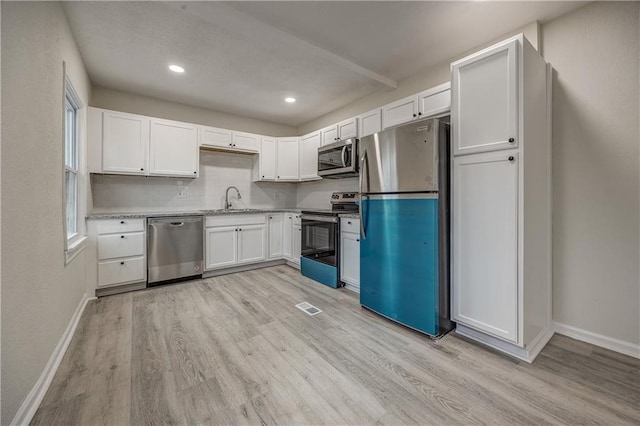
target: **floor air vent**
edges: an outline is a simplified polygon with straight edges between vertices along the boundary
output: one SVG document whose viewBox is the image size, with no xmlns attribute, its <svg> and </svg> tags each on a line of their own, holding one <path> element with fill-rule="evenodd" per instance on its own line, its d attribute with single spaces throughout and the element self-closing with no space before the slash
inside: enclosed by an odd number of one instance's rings
<svg viewBox="0 0 640 426">
<path fill-rule="evenodd" d="M 322 312 L 321 310 L 312 305 L 307 302 L 303 302 L 296 305 L 295 306 L 306 313 L 311 316 L 318 314 Z"/>
</svg>

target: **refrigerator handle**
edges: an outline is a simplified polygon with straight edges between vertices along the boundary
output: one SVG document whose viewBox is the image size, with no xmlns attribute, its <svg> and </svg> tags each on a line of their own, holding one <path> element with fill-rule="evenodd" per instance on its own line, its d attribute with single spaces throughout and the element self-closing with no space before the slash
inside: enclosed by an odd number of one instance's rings
<svg viewBox="0 0 640 426">
<path fill-rule="evenodd" d="M 359 206 L 360 222 L 360 230 L 362 238 L 362 239 L 366 239 L 366 233 L 364 223 L 364 217 L 362 213 L 363 211 L 362 206 L 363 202 L 363 198 L 365 198 L 368 196 L 364 195 L 364 197 L 361 193 L 360 198 L 360 200 L 358 206 Z"/>
<path fill-rule="evenodd" d="M 365 194 L 368 190 L 364 192 L 363 183 L 363 179 L 365 164 L 368 160 L 367 151 L 365 150 L 361 158 L 360 165 L 360 171 L 359 175 L 360 185 L 360 198 L 359 205 L 360 223 L 360 227 L 362 238 L 366 240 L 366 231 L 364 223 L 363 209 L 362 207 L 363 203 L 363 199 L 367 197 Z M 368 173 L 368 166 L 367 168 L 367 175 Z M 367 181 L 368 184 L 368 178 Z"/>
</svg>

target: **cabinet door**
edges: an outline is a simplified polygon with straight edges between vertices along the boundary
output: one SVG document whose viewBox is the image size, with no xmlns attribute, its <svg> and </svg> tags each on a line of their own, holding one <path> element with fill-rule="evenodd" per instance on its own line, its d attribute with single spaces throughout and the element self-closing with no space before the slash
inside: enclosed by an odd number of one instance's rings
<svg viewBox="0 0 640 426">
<path fill-rule="evenodd" d="M 362 137 L 376 133 L 382 130 L 382 109 L 375 109 L 359 116 L 358 118 L 360 126 L 360 137 Z"/>
<path fill-rule="evenodd" d="M 213 147 L 232 148 L 232 132 L 228 130 L 209 127 L 202 127 L 200 130 L 200 146 L 207 147 Z"/>
<path fill-rule="evenodd" d="M 321 137 L 321 144 L 322 146 L 336 142 L 338 139 L 338 129 L 337 125 L 333 125 L 328 127 L 321 130 L 320 129 Z"/>
<path fill-rule="evenodd" d="M 518 342 L 518 155 L 514 153 L 486 153 L 454 158 L 453 196 L 453 318 L 458 322 L 512 342 Z"/>
<path fill-rule="evenodd" d="M 147 175 L 147 158 L 149 146 L 149 118 L 125 113 L 103 112 L 102 164 L 103 172 Z"/>
<path fill-rule="evenodd" d="M 514 40 L 482 51 L 452 64 L 452 107 L 453 151 L 454 155 L 489 151 L 517 147 L 518 143 L 518 41 Z"/>
<path fill-rule="evenodd" d="M 280 214 L 268 214 L 269 238 L 269 258 L 278 258 L 283 256 L 283 230 L 284 216 L 281 212 Z"/>
<path fill-rule="evenodd" d="M 382 108 L 382 123 L 384 129 L 408 122 L 416 118 L 418 113 L 417 95 L 413 95 L 387 105 Z"/>
<path fill-rule="evenodd" d="M 290 180 L 297 181 L 299 177 L 299 138 L 280 138 L 276 140 L 277 142 L 277 146 L 276 153 L 277 157 L 276 166 L 276 180 Z"/>
<path fill-rule="evenodd" d="M 222 227 L 206 228 L 205 233 L 205 251 L 206 263 L 205 267 L 207 270 L 236 265 L 238 262 L 237 238 L 238 228 L 234 226 Z"/>
<path fill-rule="evenodd" d="M 260 159 L 260 180 L 276 180 L 276 139 L 263 137 L 261 140 Z"/>
<path fill-rule="evenodd" d="M 318 165 L 318 149 L 320 146 L 320 132 L 316 132 L 300 138 L 300 180 L 306 180 L 319 179 L 317 167 Z"/>
<path fill-rule="evenodd" d="M 360 274 L 360 239 L 359 234 L 342 232 L 341 237 L 340 248 L 341 252 L 340 257 L 340 279 L 351 287 L 359 290 Z"/>
<path fill-rule="evenodd" d="M 238 263 L 240 264 L 264 261 L 266 258 L 266 231 L 267 227 L 264 225 L 242 225 L 238 227 Z"/>
<path fill-rule="evenodd" d="M 184 123 L 182 123 L 153 119 L 151 121 L 151 130 L 149 156 L 150 158 L 150 175 L 172 176 L 197 177 L 199 162 L 199 151 L 197 135 L 197 127 Z"/>
<path fill-rule="evenodd" d="M 258 152 L 258 147 L 260 139 L 260 136 L 253 134 L 238 132 L 232 132 L 232 147 L 240 150 L 254 152 Z"/>
<path fill-rule="evenodd" d="M 300 262 L 301 251 L 302 233 L 302 226 L 298 223 L 293 226 L 293 230 L 292 255 L 291 257 L 293 262 L 298 263 Z"/>
<path fill-rule="evenodd" d="M 419 93 L 418 96 L 418 117 L 429 117 L 440 114 L 445 113 L 450 111 L 451 103 L 451 96 L 450 83 L 446 83 Z"/>
<path fill-rule="evenodd" d="M 358 120 L 356 117 L 343 121 L 338 124 L 338 138 L 342 140 L 352 138 L 358 137 Z"/>
<path fill-rule="evenodd" d="M 284 216 L 282 239 L 283 243 L 282 242 L 283 250 L 282 248 L 283 257 L 290 259 L 292 258 L 293 248 L 293 227 L 294 229 L 293 221 L 294 213 L 285 213 Z"/>
</svg>

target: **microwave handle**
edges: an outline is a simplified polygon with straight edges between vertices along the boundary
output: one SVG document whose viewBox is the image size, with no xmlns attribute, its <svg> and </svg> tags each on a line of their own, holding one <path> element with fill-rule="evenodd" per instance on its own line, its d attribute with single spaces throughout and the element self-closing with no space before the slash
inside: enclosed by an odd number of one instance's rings
<svg viewBox="0 0 640 426">
<path fill-rule="evenodd" d="M 343 167 L 347 167 L 347 160 L 346 156 L 347 150 L 347 146 L 345 145 L 342 149 L 341 155 L 342 165 Z"/>
</svg>

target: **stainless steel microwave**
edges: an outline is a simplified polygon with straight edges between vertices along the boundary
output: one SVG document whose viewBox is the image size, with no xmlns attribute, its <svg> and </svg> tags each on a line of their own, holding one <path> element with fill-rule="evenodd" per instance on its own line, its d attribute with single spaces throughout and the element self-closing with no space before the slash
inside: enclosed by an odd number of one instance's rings
<svg viewBox="0 0 640 426">
<path fill-rule="evenodd" d="M 318 148 L 318 175 L 326 178 L 341 178 L 358 176 L 358 139 L 352 138 L 343 140 Z"/>
</svg>

